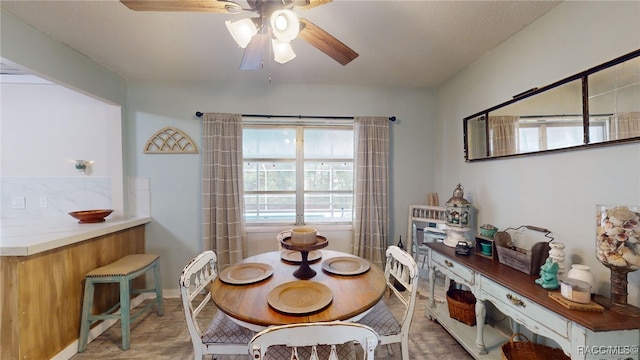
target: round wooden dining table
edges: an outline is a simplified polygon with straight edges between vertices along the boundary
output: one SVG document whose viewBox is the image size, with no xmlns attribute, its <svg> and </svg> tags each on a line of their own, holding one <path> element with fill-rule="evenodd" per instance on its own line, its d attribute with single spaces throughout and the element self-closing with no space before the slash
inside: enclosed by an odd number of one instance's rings
<svg viewBox="0 0 640 360">
<path fill-rule="evenodd" d="M 220 274 L 214 281 L 211 286 L 212 299 L 216 306 L 238 323 L 255 331 L 261 330 L 269 326 L 297 323 L 318 322 L 341 320 L 357 320 L 376 304 L 383 297 L 386 287 L 384 273 L 380 268 L 365 260 L 369 264 L 369 268 L 366 272 L 355 275 L 337 275 L 322 269 L 322 263 L 332 258 L 341 257 L 356 257 L 346 253 L 323 249 L 319 250 L 321 258 L 309 264 L 317 273 L 313 278 L 305 280 L 298 280 L 293 274 L 299 267 L 299 263 L 286 261 L 281 258 L 281 251 L 277 251 L 260 254 L 245 259 L 239 264 L 257 263 L 270 265 L 273 269 L 273 274 L 264 280 L 255 283 L 238 285 L 221 281 Z M 285 284 L 302 281 L 309 282 L 315 282 L 325 285 L 330 289 L 332 296 L 331 302 L 324 308 L 308 313 L 287 313 L 275 309 L 267 302 L 270 292 L 277 287 L 281 288 Z"/>
</svg>

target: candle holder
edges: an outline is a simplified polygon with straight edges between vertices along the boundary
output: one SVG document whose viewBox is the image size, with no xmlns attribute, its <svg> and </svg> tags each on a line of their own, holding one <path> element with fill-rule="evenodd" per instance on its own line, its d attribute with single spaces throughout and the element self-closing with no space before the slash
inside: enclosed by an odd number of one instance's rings
<svg viewBox="0 0 640 360">
<path fill-rule="evenodd" d="M 640 308 L 627 303 L 628 273 L 638 270 L 640 266 L 640 206 L 612 205 L 597 205 L 596 232 L 596 258 L 611 271 L 611 298 L 597 297 L 595 301 L 609 310 L 631 316 L 640 317 Z"/>
<path fill-rule="evenodd" d="M 299 267 L 292 275 L 299 279 L 304 280 L 312 278 L 316 275 L 316 271 L 309 266 L 308 255 L 310 251 L 322 249 L 328 245 L 328 240 L 324 236 L 316 235 L 316 242 L 312 244 L 295 245 L 291 243 L 291 237 L 286 237 L 280 240 L 280 243 L 282 247 L 288 250 L 300 251 L 301 255 L 301 262 Z"/>
</svg>

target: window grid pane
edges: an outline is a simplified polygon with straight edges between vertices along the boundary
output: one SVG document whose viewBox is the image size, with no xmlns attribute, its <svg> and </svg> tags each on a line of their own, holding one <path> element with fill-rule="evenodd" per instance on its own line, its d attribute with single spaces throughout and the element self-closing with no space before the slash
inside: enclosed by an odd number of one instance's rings
<svg viewBox="0 0 640 360">
<path fill-rule="evenodd" d="M 262 193 L 256 193 L 254 194 L 245 194 L 244 198 L 245 204 L 245 217 L 248 222 L 258 222 L 262 223 L 269 222 L 295 222 L 295 193 L 285 194 L 280 193 L 276 194 Z"/>
<path fill-rule="evenodd" d="M 245 216 L 247 223 L 281 223 L 294 224 L 303 222 L 320 223 L 349 223 L 353 217 L 353 129 L 322 127 L 306 127 L 302 126 L 279 128 L 259 126 L 255 127 L 245 126 L 243 134 L 244 164 Z M 300 189 L 303 202 L 302 211 L 296 209 L 296 162 L 301 163 L 303 185 Z M 304 149 L 296 160 L 296 142 Z M 296 128 L 301 129 L 298 134 L 305 139 L 295 139 Z M 303 213 L 303 219 L 297 219 L 296 215 L 299 211 Z"/>
<path fill-rule="evenodd" d="M 296 180 L 295 177 L 295 162 L 289 161 L 278 160 L 266 162 L 264 161 L 255 161 L 245 159 L 244 166 L 244 191 L 295 191 Z"/>
</svg>

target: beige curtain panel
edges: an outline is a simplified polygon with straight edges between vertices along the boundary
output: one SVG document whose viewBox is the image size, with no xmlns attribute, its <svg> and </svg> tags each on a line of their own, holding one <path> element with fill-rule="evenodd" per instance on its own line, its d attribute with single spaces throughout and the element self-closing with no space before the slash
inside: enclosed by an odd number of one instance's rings
<svg viewBox="0 0 640 360">
<path fill-rule="evenodd" d="M 518 145 L 517 141 L 518 137 L 518 128 L 519 116 L 490 116 L 488 121 L 491 137 L 490 141 L 491 143 L 491 156 L 498 156 L 514 154 L 518 152 Z"/>
<path fill-rule="evenodd" d="M 610 140 L 627 139 L 627 138 L 640 137 L 640 112 L 629 112 L 625 113 L 614 114 L 610 117 L 609 126 Z"/>
<path fill-rule="evenodd" d="M 354 162 L 356 171 L 355 198 L 354 238 L 352 252 L 356 255 L 362 257 L 383 268 L 385 259 L 385 251 L 388 245 L 389 209 L 389 120 L 385 117 L 355 117 L 354 122 L 354 131 L 356 151 Z"/>
<path fill-rule="evenodd" d="M 242 116 L 237 114 L 205 113 L 202 117 L 203 124 L 202 165 L 202 213 L 203 235 L 203 250 L 213 250 L 217 255 L 220 270 L 243 259 L 244 257 L 245 230 L 243 214 L 243 177 L 242 168 L 243 164 L 242 143 Z"/>
</svg>

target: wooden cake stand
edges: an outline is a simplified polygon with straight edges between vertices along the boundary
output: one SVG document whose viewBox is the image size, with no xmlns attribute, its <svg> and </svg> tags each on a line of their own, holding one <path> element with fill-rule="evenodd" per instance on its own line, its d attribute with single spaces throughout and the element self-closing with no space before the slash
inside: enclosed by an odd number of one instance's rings
<svg viewBox="0 0 640 360">
<path fill-rule="evenodd" d="M 304 280 L 312 278 L 316 275 L 316 271 L 310 268 L 308 261 L 308 255 L 310 251 L 322 249 L 328 245 L 328 240 L 324 236 L 316 235 L 316 241 L 314 244 L 306 245 L 295 245 L 291 243 L 291 237 L 286 237 L 280 240 L 281 245 L 284 249 L 296 251 L 300 251 L 301 255 L 301 263 L 299 267 L 293 274 L 296 278 Z"/>
</svg>

